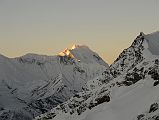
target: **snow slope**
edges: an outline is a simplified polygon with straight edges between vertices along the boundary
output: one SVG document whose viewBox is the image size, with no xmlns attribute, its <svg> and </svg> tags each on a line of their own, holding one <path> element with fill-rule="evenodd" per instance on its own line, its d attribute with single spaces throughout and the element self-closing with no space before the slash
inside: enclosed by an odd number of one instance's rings
<svg viewBox="0 0 159 120">
<path fill-rule="evenodd" d="M 99 110 L 97 107 L 98 110 L 92 112 L 88 114 L 86 118 L 83 120 L 131 120 L 138 114 L 142 111 L 144 111 L 147 107 L 148 105 L 149 107 L 152 102 L 156 102 L 154 101 L 159 98 L 159 93 L 158 95 L 159 87 L 159 86 L 155 87 L 153 87 L 153 81 L 148 79 L 144 84 L 139 83 L 139 85 L 134 85 L 130 87 L 133 87 L 130 91 L 128 86 L 125 91 L 127 92 L 121 93 L 122 95 L 114 100 L 108 104 L 103 104 L 103 106 L 101 109 L 99 106 Z"/>
</svg>

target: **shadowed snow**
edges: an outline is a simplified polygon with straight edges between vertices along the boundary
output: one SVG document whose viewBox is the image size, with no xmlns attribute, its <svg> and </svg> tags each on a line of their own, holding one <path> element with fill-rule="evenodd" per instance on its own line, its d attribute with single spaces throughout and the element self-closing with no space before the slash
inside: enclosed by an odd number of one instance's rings
<svg viewBox="0 0 159 120">
<path fill-rule="evenodd" d="M 159 55 L 159 31 L 151 34 L 146 35 L 145 38 L 147 40 L 149 47 L 150 52 L 155 55 Z"/>
</svg>

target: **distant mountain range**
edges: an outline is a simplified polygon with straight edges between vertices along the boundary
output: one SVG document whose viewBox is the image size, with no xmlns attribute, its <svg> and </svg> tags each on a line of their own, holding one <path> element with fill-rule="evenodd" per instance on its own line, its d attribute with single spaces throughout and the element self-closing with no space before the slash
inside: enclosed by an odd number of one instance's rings
<svg viewBox="0 0 159 120">
<path fill-rule="evenodd" d="M 32 54 L 28 54 L 21 57 L 10 59 L 0 54 L 0 120 L 29 120 L 33 119 L 38 120 L 159 120 L 159 46 L 159 32 L 155 32 L 147 35 L 141 32 L 135 39 L 130 47 L 124 50 L 114 62 L 110 66 L 96 53 L 91 50 L 86 46 L 75 45 L 71 48 L 67 48 L 56 56 L 48 56 Z"/>
</svg>

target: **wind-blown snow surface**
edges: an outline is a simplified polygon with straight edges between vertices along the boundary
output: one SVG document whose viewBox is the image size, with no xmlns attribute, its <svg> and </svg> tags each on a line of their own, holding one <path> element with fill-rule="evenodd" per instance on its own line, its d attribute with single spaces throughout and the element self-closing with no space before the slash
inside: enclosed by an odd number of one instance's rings
<svg viewBox="0 0 159 120">
<path fill-rule="evenodd" d="M 70 54 L 52 56 L 48 56 L 32 54 L 28 54 L 21 57 L 15 58 L 8 58 L 0 54 L 0 120 L 29 120 L 36 116 L 48 111 L 52 108 L 63 102 L 67 100 L 75 94 L 82 91 L 83 89 L 87 89 L 87 82 L 92 79 L 93 79 L 101 74 L 105 71 L 109 70 L 108 66 L 99 56 L 99 55 L 92 51 L 86 46 L 79 46 L 72 49 L 66 49 Z"/>
<path fill-rule="evenodd" d="M 73 97 L 69 100 L 53 109 L 49 112 L 36 117 L 36 120 L 47 120 L 45 119 L 52 120 L 159 120 L 159 110 L 156 110 L 159 108 L 155 103 L 155 107 L 151 105 L 156 102 L 155 101 L 159 100 L 159 59 L 158 55 L 159 47 L 159 31 L 151 34 L 146 35 L 142 33 L 135 39 L 131 46 L 123 51 L 116 60 L 110 67 L 110 73 L 104 78 L 99 76 L 95 82 L 94 81 L 94 86 L 90 85 L 89 91 L 80 93 Z M 93 87 L 100 81 L 104 81 L 104 79 L 108 80 L 97 87 Z M 150 113 L 144 113 L 149 107 L 151 112 Z"/>
</svg>

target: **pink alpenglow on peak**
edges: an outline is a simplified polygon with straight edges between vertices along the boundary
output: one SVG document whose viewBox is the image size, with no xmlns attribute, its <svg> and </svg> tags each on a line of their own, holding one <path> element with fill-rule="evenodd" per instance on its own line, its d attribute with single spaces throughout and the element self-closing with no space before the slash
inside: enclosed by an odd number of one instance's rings
<svg viewBox="0 0 159 120">
<path fill-rule="evenodd" d="M 70 53 L 70 51 L 67 47 L 66 49 L 58 54 L 61 56 L 68 56 Z"/>
<path fill-rule="evenodd" d="M 71 52 L 71 51 L 81 47 L 84 47 L 84 45 L 80 45 L 74 44 L 71 48 L 67 48 L 58 54 L 61 56 L 68 56 L 72 55 Z M 87 46 L 87 48 L 88 48 L 88 47 Z"/>
<path fill-rule="evenodd" d="M 78 45 L 74 44 L 71 48 L 71 50 L 75 49 L 80 47 L 80 45 Z"/>
<path fill-rule="evenodd" d="M 68 56 L 84 63 L 88 63 L 86 64 L 90 63 L 93 64 L 91 63 L 97 64 L 101 64 L 99 65 L 106 66 L 108 69 L 109 67 L 107 63 L 105 63 L 105 62 L 98 54 L 91 50 L 88 46 L 84 45 L 75 45 L 77 44 L 73 45 L 71 48 L 67 48 L 63 51 L 59 53 L 59 56 Z"/>
</svg>

